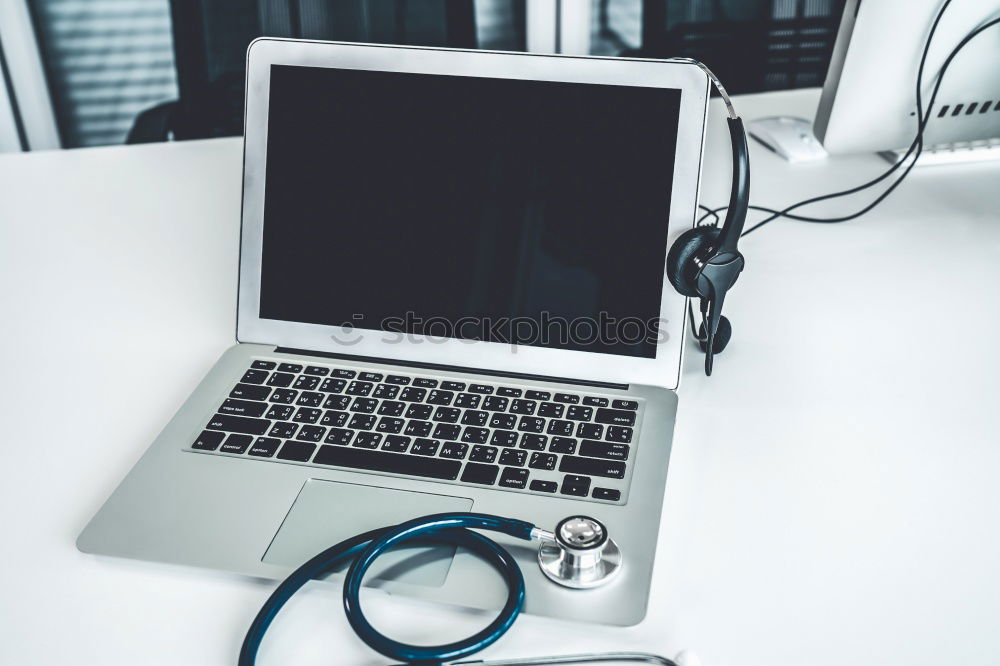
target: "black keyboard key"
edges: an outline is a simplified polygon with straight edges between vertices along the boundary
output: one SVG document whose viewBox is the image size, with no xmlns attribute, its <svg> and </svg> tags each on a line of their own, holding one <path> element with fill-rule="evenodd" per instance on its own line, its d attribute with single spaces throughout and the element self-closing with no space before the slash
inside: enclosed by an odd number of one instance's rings
<svg viewBox="0 0 1000 666">
<path fill-rule="evenodd" d="M 592 423 L 580 423 L 577 429 L 576 436 L 580 438 L 591 439 L 600 439 L 603 434 L 604 426 Z"/>
<path fill-rule="evenodd" d="M 580 406 L 570 406 L 567 411 L 565 418 L 578 421 L 590 421 L 593 415 L 593 408 Z"/>
<path fill-rule="evenodd" d="M 516 425 L 517 417 L 512 414 L 495 413 L 490 420 L 490 427 L 495 428 L 510 430 L 514 429 Z"/>
<path fill-rule="evenodd" d="M 278 367 L 278 371 L 282 372 L 293 373 L 299 373 L 303 371 L 303 366 L 299 364 L 287 363 L 281 363 Z"/>
<path fill-rule="evenodd" d="M 508 430 L 495 430 L 492 435 L 490 441 L 490 445 L 505 447 L 511 447 L 516 446 L 518 438 L 518 433 Z"/>
<path fill-rule="evenodd" d="M 471 427 L 465 427 L 465 428 L 462 434 L 461 441 L 474 444 L 483 444 L 488 440 L 489 432 L 486 428 Z"/>
<path fill-rule="evenodd" d="M 595 499 L 611 501 L 616 501 L 620 500 L 621 494 L 620 490 L 607 488 L 595 487 L 592 492 L 591 496 Z"/>
<path fill-rule="evenodd" d="M 568 473 L 619 479 L 624 478 L 626 466 L 624 462 L 613 460 L 608 460 L 596 458 L 587 458 L 575 456 L 563 456 L 560 461 L 559 471 Z"/>
<path fill-rule="evenodd" d="M 605 442 L 601 442 L 590 440 L 585 440 L 580 443 L 579 455 L 588 457 L 592 457 L 624 461 L 628 459 L 630 451 L 629 445 L 620 443 Z"/>
<path fill-rule="evenodd" d="M 545 402 L 539 406 L 538 412 L 538 416 L 552 418 L 562 418 L 565 409 L 565 405 L 557 403 Z"/>
<path fill-rule="evenodd" d="M 317 442 L 321 441 L 326 431 L 326 427 L 311 425 L 303 425 L 300 429 L 296 439 L 304 441 L 308 441 Z"/>
<path fill-rule="evenodd" d="M 373 432 L 359 432 L 355 438 L 353 445 L 355 447 L 374 449 L 378 448 L 381 443 L 383 437 L 383 433 Z"/>
<path fill-rule="evenodd" d="M 482 409 L 493 411 L 506 411 L 509 404 L 509 399 L 507 398 L 495 396 L 491 396 L 484 399 L 482 405 Z"/>
<path fill-rule="evenodd" d="M 397 375 L 387 375 L 384 381 L 390 384 L 401 385 L 408 385 L 411 381 L 409 377 Z"/>
<path fill-rule="evenodd" d="M 273 372 L 266 382 L 268 386 L 285 388 L 290 386 L 295 379 L 295 375 L 282 372 Z"/>
<path fill-rule="evenodd" d="M 530 455 L 529 467 L 533 469 L 539 469 L 547 471 L 551 471 L 555 469 L 557 459 L 556 455 L 548 453 L 535 452 Z"/>
<path fill-rule="evenodd" d="M 465 456 L 468 450 L 468 445 L 466 444 L 455 442 L 446 442 L 441 448 L 440 457 L 452 459 L 464 459 Z"/>
<path fill-rule="evenodd" d="M 287 404 L 292 404 L 298 395 L 298 391 L 290 389 L 275 389 L 270 397 L 270 401 L 274 403 Z"/>
<path fill-rule="evenodd" d="M 546 435 L 540 435 L 526 433 L 521 437 L 520 448 L 538 451 L 543 451 L 545 450 L 548 438 Z"/>
<path fill-rule="evenodd" d="M 426 402 L 433 405 L 450 405 L 454 397 L 454 393 L 450 391 L 438 390 L 432 390 L 428 396 Z"/>
<path fill-rule="evenodd" d="M 354 435 L 354 432 L 350 430 L 339 428 L 331 428 L 325 440 L 326 444 L 345 445 L 349 444 Z"/>
<path fill-rule="evenodd" d="M 265 418 L 273 420 L 284 421 L 290 419 L 294 411 L 294 407 L 287 405 L 273 404 L 265 415 Z"/>
<path fill-rule="evenodd" d="M 410 419 L 416 419 L 425 420 L 430 418 L 433 410 L 432 406 L 424 404 L 411 404 L 408 409 L 405 416 Z"/>
<path fill-rule="evenodd" d="M 316 445 L 311 443 L 294 441 L 286 441 L 276 456 L 278 459 L 302 462 L 307 462 L 311 458 L 313 453 L 316 449 Z"/>
<path fill-rule="evenodd" d="M 498 487 L 521 489 L 526 488 L 529 472 L 527 469 L 521 468 L 508 467 L 504 469 L 499 482 Z"/>
<path fill-rule="evenodd" d="M 256 360 L 251 363 L 251 368 L 255 369 L 266 370 L 273 370 L 277 364 L 272 361 Z"/>
<path fill-rule="evenodd" d="M 296 410 L 292 420 L 297 423 L 315 424 L 322 416 L 322 410 L 313 408 L 300 407 Z"/>
<path fill-rule="evenodd" d="M 330 371 L 329 368 L 318 366 L 306 366 L 303 373 L 315 376 L 324 377 L 328 375 Z"/>
<path fill-rule="evenodd" d="M 431 388 L 436 388 L 439 382 L 436 380 L 424 378 L 417 378 L 413 380 L 412 385 L 416 387 Z"/>
<path fill-rule="evenodd" d="M 236 454 L 242 454 L 247 450 L 254 440 L 253 436 L 242 434 L 230 434 L 220 448 L 220 452 Z"/>
<path fill-rule="evenodd" d="M 249 456 L 262 457 L 272 457 L 276 452 L 281 443 L 281 439 L 266 437 L 257 437 L 249 451 Z"/>
<path fill-rule="evenodd" d="M 453 391 L 464 391 L 466 388 L 466 384 L 461 382 L 451 381 L 445 381 L 441 383 L 441 388 L 446 390 Z"/>
<path fill-rule="evenodd" d="M 469 459 L 471 461 L 485 463 L 493 463 L 497 457 L 498 449 L 494 447 L 482 445 L 477 445 L 472 447 Z"/>
<path fill-rule="evenodd" d="M 388 417 L 382 417 L 378 422 L 375 429 L 380 432 L 396 434 L 402 431 L 405 424 L 404 420 L 400 418 Z"/>
<path fill-rule="evenodd" d="M 633 434 L 633 429 L 628 427 L 620 426 L 608 426 L 607 431 L 605 435 L 605 439 L 616 442 L 627 443 L 631 442 Z"/>
<path fill-rule="evenodd" d="M 524 416 L 519 420 L 518 429 L 522 431 L 541 433 L 544 429 L 545 421 L 544 419 L 535 417 Z"/>
<path fill-rule="evenodd" d="M 328 378 L 323 380 L 319 387 L 319 390 L 328 393 L 342 393 L 347 384 L 347 381 L 343 379 L 332 378 Z"/>
<path fill-rule="evenodd" d="M 528 399 L 543 401 L 547 401 L 551 400 L 551 395 L 549 392 L 534 390 L 528 390 L 524 396 Z"/>
<path fill-rule="evenodd" d="M 507 448 L 502 450 L 499 461 L 501 465 L 522 467 L 524 465 L 527 459 L 527 451 L 516 449 Z"/>
<path fill-rule="evenodd" d="M 534 415 L 537 404 L 535 401 L 519 399 L 514 399 L 511 404 L 509 412 L 516 414 Z"/>
<path fill-rule="evenodd" d="M 331 376 L 336 377 L 347 379 L 353 379 L 357 375 L 356 371 L 350 370 L 340 369 L 336 369 L 332 371 Z"/>
<path fill-rule="evenodd" d="M 297 424 L 286 422 L 277 422 L 272 427 L 269 433 L 269 436 L 283 439 L 292 438 L 296 432 L 299 426 Z"/>
<path fill-rule="evenodd" d="M 323 404 L 326 395 L 322 393 L 309 391 L 303 391 L 296 402 L 296 405 L 312 407 L 318 407 Z"/>
<path fill-rule="evenodd" d="M 262 416 L 268 407 L 267 403 L 252 401 L 247 401 L 236 399 L 227 399 L 218 409 L 219 413 L 233 414 L 243 416 L 258 417 Z"/>
<path fill-rule="evenodd" d="M 440 441 L 435 439 L 417 438 L 414 441 L 410 452 L 415 455 L 433 456 L 437 454 L 438 449 L 440 445 Z"/>
<path fill-rule="evenodd" d="M 561 494 L 586 497 L 590 489 L 591 479 L 588 477 L 569 474 L 564 477 L 561 489 Z"/>
<path fill-rule="evenodd" d="M 217 449 L 225 437 L 225 433 L 216 431 L 204 430 L 198 437 L 190 448 L 201 450 L 213 451 Z"/>
<path fill-rule="evenodd" d="M 238 383 L 230 393 L 230 397 L 239 399 L 252 400 L 266 400 L 271 391 L 269 387 L 257 385 Z"/>
<path fill-rule="evenodd" d="M 452 440 L 458 439 L 461 430 L 461 426 L 452 424 L 439 423 L 435 428 L 432 436 L 437 439 Z"/>
<path fill-rule="evenodd" d="M 352 417 L 348 424 L 348 428 L 359 430 L 370 430 L 374 428 L 376 421 L 376 417 L 373 415 L 356 413 Z"/>
<path fill-rule="evenodd" d="M 347 447 L 323 446 L 317 454 L 314 463 L 318 464 L 430 478 L 453 480 L 457 478 L 462 464 L 458 461 L 431 457 L 407 455 Z"/>
<path fill-rule="evenodd" d="M 496 395 L 509 397 L 520 398 L 523 390 L 509 387 L 499 387 L 496 391 Z"/>
<path fill-rule="evenodd" d="M 556 482 L 552 481 L 534 480 L 530 483 L 529 489 L 533 491 L 551 493 L 555 493 L 558 487 Z"/>
<path fill-rule="evenodd" d="M 409 447 L 411 439 L 408 437 L 400 435 L 387 435 L 382 446 L 382 450 L 398 453 L 405 453 Z"/>
<path fill-rule="evenodd" d="M 343 427 L 347 422 L 350 416 L 347 412 L 335 410 L 327 410 L 324 414 L 320 422 L 320 425 L 331 427 Z"/>
<path fill-rule="evenodd" d="M 552 439 L 548 450 L 553 453 L 564 454 L 574 454 L 577 446 L 577 440 L 564 437 L 552 437 Z"/>
<path fill-rule="evenodd" d="M 325 409 L 346 410 L 351 402 L 351 397 L 344 395 L 329 395 L 322 406 Z"/>
<path fill-rule="evenodd" d="M 365 396 L 369 395 L 373 387 L 373 384 L 369 382 L 359 381 L 351 381 L 344 392 L 349 395 L 360 396 Z"/>
<path fill-rule="evenodd" d="M 638 409 L 638 402 L 631 400 L 613 400 L 612 407 L 616 409 L 626 410 L 630 410 L 634 411 Z"/>
<path fill-rule="evenodd" d="M 379 384 L 372 395 L 372 397 L 382 399 L 394 399 L 398 394 L 400 390 L 400 387 L 396 385 L 386 384 Z"/>
<path fill-rule="evenodd" d="M 449 407 L 439 407 L 434 411 L 433 420 L 435 421 L 447 423 L 456 423 L 461 415 L 461 410 Z"/>
<path fill-rule="evenodd" d="M 399 396 L 400 400 L 408 402 L 422 402 L 426 396 L 427 390 L 423 388 L 406 387 L 408 388 L 403 389 Z"/>
<path fill-rule="evenodd" d="M 211 430 L 222 430 L 228 432 L 257 435 L 263 435 L 271 424 L 270 420 L 221 414 L 216 414 L 210 421 L 207 428 Z"/>
<path fill-rule="evenodd" d="M 547 432 L 548 434 L 560 436 L 569 436 L 573 435 L 574 429 L 574 423 L 570 421 L 558 420 L 553 419 L 549 421 Z"/>
<path fill-rule="evenodd" d="M 427 421 L 413 420 L 409 420 L 407 424 L 404 434 L 416 437 L 426 437 L 430 434 L 433 427 L 432 423 Z"/>
<path fill-rule="evenodd" d="M 580 397 L 577 395 L 561 393 L 556 393 L 553 399 L 557 402 L 572 404 L 578 404 L 580 401 Z"/>
<path fill-rule="evenodd" d="M 471 384 L 468 389 L 469 393 L 487 394 L 491 394 L 494 392 L 494 388 L 492 386 L 476 384 Z"/>
<path fill-rule="evenodd" d="M 400 416 L 406 408 L 405 403 L 392 401 L 382 401 L 377 413 L 381 415 L 392 416 Z"/>
<path fill-rule="evenodd" d="M 296 379 L 293 385 L 295 389 L 311 391 L 315 389 L 319 385 L 320 381 L 319 377 L 304 375 L 299 375 Z"/>
<path fill-rule="evenodd" d="M 247 370 L 240 380 L 241 383 L 252 384 L 261 384 L 268 378 L 269 372 L 262 370 Z"/>
<path fill-rule="evenodd" d="M 465 393 L 461 393 L 456 399 L 454 405 L 456 407 L 472 409 L 477 409 L 482 398 L 480 395 Z"/>
<path fill-rule="evenodd" d="M 583 398 L 583 404 L 585 405 L 597 407 L 606 407 L 609 405 L 609 401 L 607 398 L 599 397 L 587 396 Z"/>
<path fill-rule="evenodd" d="M 635 412 L 602 408 L 598 408 L 595 419 L 598 423 L 623 426 L 633 426 L 635 422 Z"/>
<path fill-rule="evenodd" d="M 359 375 L 359 379 L 362 380 L 372 382 L 380 382 L 383 380 L 383 376 L 381 373 L 369 372 L 363 372 Z"/>
<path fill-rule="evenodd" d="M 367 414 L 374 413 L 378 405 L 378 400 L 371 398 L 367 398 L 360 397 L 355 398 L 350 408 L 350 411 L 355 412 L 365 413 Z"/>
<path fill-rule="evenodd" d="M 466 463 L 461 479 L 465 482 L 487 485 L 493 485 L 497 478 L 500 469 L 498 465 L 483 464 L 472 462 Z"/>
<path fill-rule="evenodd" d="M 464 425 L 468 425 L 480 427 L 485 425 L 489 418 L 489 414 L 486 412 L 469 410 L 464 413 L 461 422 Z"/>
</svg>

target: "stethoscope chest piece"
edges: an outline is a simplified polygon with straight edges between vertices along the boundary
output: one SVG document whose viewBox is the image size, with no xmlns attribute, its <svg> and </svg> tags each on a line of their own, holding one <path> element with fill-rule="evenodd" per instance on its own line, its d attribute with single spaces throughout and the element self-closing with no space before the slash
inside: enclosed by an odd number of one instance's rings
<svg viewBox="0 0 1000 666">
<path fill-rule="evenodd" d="M 555 583 L 575 589 L 585 589 L 597 587 L 610 581 L 622 568 L 622 558 L 620 549 L 609 537 L 606 527 L 595 519 L 584 516 L 573 516 L 563 520 L 557 525 L 551 542 L 542 545 L 538 552 L 538 562 L 543 573 Z"/>
</svg>

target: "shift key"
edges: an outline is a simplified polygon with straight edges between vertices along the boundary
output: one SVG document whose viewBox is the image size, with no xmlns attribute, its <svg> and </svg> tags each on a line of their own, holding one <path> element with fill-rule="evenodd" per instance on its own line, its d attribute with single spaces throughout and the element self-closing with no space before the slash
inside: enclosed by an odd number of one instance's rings
<svg viewBox="0 0 1000 666">
<path fill-rule="evenodd" d="M 622 479 L 624 476 L 626 467 L 625 463 L 620 461 L 564 455 L 561 459 L 559 471 L 573 474 Z"/>
<path fill-rule="evenodd" d="M 216 414 L 210 421 L 207 427 L 210 429 L 243 434 L 263 435 L 268 429 L 271 422 L 266 419 L 253 418 L 220 414 Z"/>
</svg>

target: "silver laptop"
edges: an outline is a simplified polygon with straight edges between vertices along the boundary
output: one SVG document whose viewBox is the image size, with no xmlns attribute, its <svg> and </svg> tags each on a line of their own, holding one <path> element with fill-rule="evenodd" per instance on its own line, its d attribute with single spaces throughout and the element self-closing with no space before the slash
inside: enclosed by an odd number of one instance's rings
<svg viewBox="0 0 1000 666">
<path fill-rule="evenodd" d="M 604 522 L 623 552 L 623 572 L 604 588 L 583 591 L 558 587 L 541 575 L 530 543 L 503 540 L 520 561 L 527 584 L 527 613 L 629 626 L 641 620 L 646 610 L 673 433 L 684 336 L 685 302 L 668 284 L 664 269 L 668 245 L 694 221 L 708 97 L 707 77 L 694 64 L 263 39 L 249 48 L 237 338 L 80 535 L 77 545 L 84 552 L 217 569 L 256 577 L 281 578 L 318 551 L 359 532 L 429 513 L 471 511 L 518 517 L 549 529 L 569 514 L 587 514 Z M 370 577 L 370 584 L 393 593 L 475 608 L 501 607 L 507 589 L 489 568 L 464 551 L 412 548 L 391 554 Z"/>
</svg>

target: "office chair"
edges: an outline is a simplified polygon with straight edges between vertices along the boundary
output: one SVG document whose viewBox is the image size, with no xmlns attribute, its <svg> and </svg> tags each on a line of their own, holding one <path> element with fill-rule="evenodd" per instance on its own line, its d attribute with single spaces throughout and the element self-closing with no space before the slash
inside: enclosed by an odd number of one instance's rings
<svg viewBox="0 0 1000 666">
<path fill-rule="evenodd" d="M 251 40 L 261 36 L 472 48 L 477 47 L 473 0 L 245 0 L 171 0 L 172 27 L 179 99 L 152 107 L 138 115 L 125 143 L 138 143 L 240 135 L 243 127 L 243 93 L 246 49 Z"/>
<path fill-rule="evenodd" d="M 643 0 L 642 45 L 637 49 L 621 53 L 637 57 L 690 57 L 704 62 L 723 80 L 731 94 L 822 85 L 830 59 L 845 0 L 788 0 L 777 4 L 772 0 L 748 0 L 737 5 L 716 0 Z"/>
</svg>

